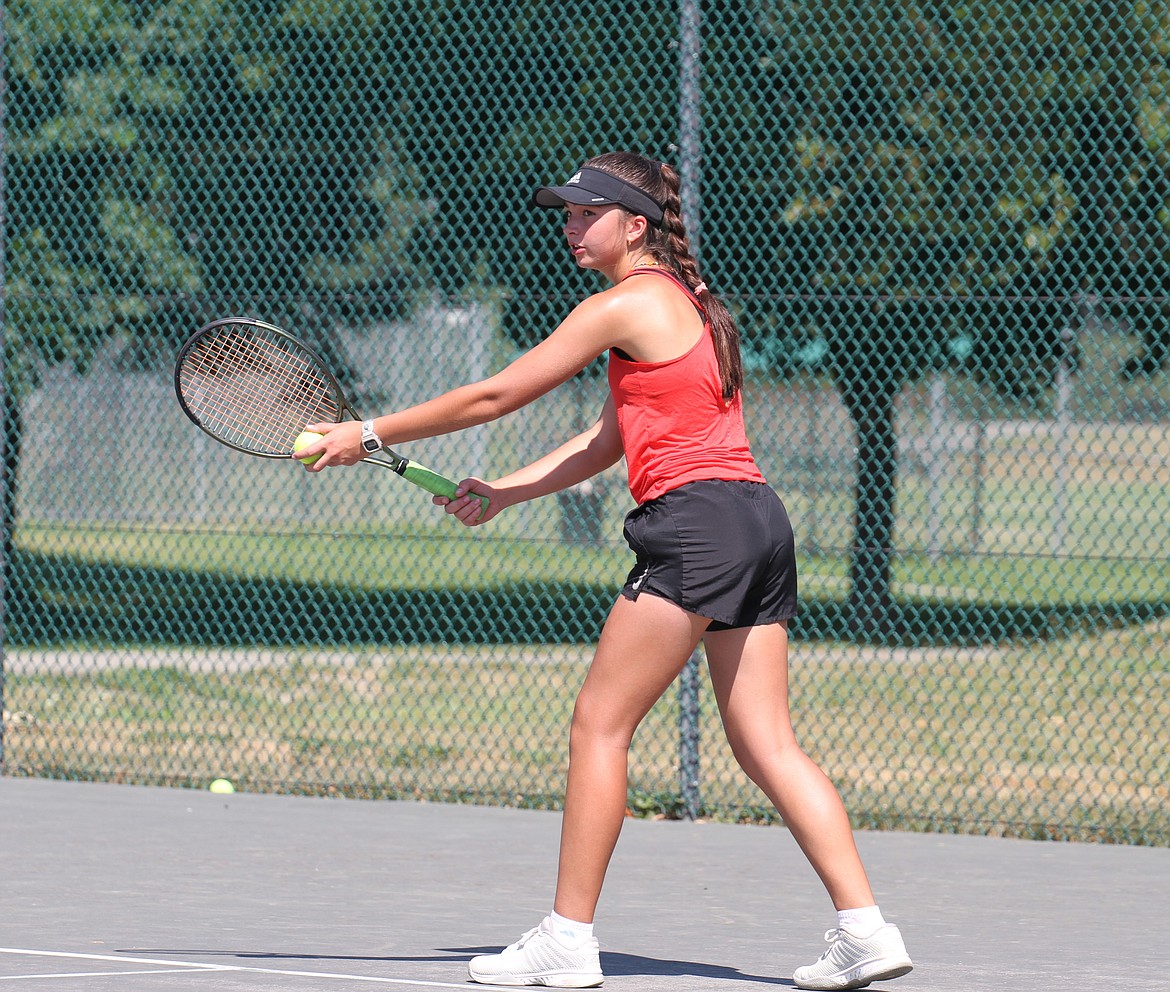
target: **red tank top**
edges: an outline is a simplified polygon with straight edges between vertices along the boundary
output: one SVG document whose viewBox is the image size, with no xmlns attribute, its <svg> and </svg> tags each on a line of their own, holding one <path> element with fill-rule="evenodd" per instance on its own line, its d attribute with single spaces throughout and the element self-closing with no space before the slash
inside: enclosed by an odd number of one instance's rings
<svg viewBox="0 0 1170 992">
<path fill-rule="evenodd" d="M 608 378 L 615 405 L 627 465 L 630 493 L 639 506 L 687 483 L 702 480 L 734 480 L 765 481 L 751 454 L 743 419 L 742 396 L 739 391 L 730 401 L 724 400 L 712 334 L 704 306 L 670 271 L 654 268 L 637 268 L 630 273 L 655 273 L 669 278 L 684 292 L 703 317 L 703 334 L 686 354 L 666 362 L 646 363 L 632 361 L 617 349 L 609 350 Z"/>
</svg>

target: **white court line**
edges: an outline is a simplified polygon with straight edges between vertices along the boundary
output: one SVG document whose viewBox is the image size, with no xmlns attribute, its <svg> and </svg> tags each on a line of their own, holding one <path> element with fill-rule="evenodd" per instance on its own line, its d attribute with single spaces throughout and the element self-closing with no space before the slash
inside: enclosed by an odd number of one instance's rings
<svg viewBox="0 0 1170 992">
<path fill-rule="evenodd" d="M 60 973 L 28 974 L 4 976 L 0 976 L 0 982 L 43 979 L 86 978 L 111 977 L 134 977 L 142 975 L 169 974 L 193 974 L 192 970 L 172 967 L 167 969 L 154 969 L 119 972 L 115 971 Z M 213 970 L 209 968 L 197 970 Z"/>
<path fill-rule="evenodd" d="M 314 978 L 385 985 L 468 990 L 468 982 L 450 983 L 313 971 L 304 971 L 221 964 L 206 962 L 190 962 L 137 957 L 122 955 L 106 955 L 0 947 L 0 954 L 16 955 L 168 966 L 172 974 L 187 969 L 186 973 L 195 973 L 203 971 L 246 973 L 283 977 Z M 164 972 L 129 972 L 123 973 L 102 972 L 93 974 L 97 977 L 114 974 L 121 975 L 132 975 Z M 43 976 L 2 976 L 0 980 L 16 980 L 29 977 L 38 978 Z M 482 988 L 500 988 L 483 984 Z M 61 975 L 47 977 L 73 977 Z"/>
<path fill-rule="evenodd" d="M 16 955 L 77 960 L 102 961 L 169 966 L 172 970 L 179 971 L 186 969 L 209 970 L 233 970 L 233 966 L 229 966 L 213 963 L 176 961 L 120 955 L 106 955 L 89 953 L 52 951 L 35 949 L 7 948 L 0 947 L 0 954 Z"/>
</svg>

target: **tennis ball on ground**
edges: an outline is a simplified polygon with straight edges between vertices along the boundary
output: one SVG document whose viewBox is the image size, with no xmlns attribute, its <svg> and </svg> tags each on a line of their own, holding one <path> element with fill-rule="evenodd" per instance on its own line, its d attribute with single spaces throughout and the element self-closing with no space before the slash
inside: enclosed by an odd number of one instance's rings
<svg viewBox="0 0 1170 992">
<path fill-rule="evenodd" d="M 304 431 L 297 436 L 293 443 L 293 449 L 294 453 L 298 452 L 302 449 L 322 439 L 322 434 L 310 431 Z M 316 462 L 320 458 L 320 454 L 306 458 L 299 459 L 303 464 L 310 465 Z"/>
<path fill-rule="evenodd" d="M 217 794 L 231 794 L 235 792 L 234 786 L 231 781 L 223 778 L 217 778 L 210 783 L 209 788 L 209 792 Z"/>
</svg>

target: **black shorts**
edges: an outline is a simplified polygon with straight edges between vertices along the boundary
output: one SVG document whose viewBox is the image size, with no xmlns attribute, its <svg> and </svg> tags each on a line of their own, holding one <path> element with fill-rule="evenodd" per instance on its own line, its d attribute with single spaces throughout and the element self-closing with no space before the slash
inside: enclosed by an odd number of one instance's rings
<svg viewBox="0 0 1170 992">
<path fill-rule="evenodd" d="M 624 537 L 638 558 L 622 590 L 622 595 L 634 601 L 643 591 L 666 599 L 688 611 L 712 620 L 708 630 L 732 629 L 790 620 L 797 613 L 797 577 L 793 533 L 786 511 L 778 495 L 766 484 L 746 481 L 702 481 L 687 484 L 634 509 L 626 517 Z"/>
</svg>

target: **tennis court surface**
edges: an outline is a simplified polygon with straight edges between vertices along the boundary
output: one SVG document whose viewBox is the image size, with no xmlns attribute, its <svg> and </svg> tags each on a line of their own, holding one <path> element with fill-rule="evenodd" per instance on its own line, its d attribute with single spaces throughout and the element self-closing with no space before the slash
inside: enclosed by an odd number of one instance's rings
<svg viewBox="0 0 1170 992">
<path fill-rule="evenodd" d="M 349 989 L 486 988 L 466 982 L 466 960 L 512 941 L 548 912 L 560 821 L 555 813 L 462 806 L 251 795 L 0 778 L 0 987 L 19 991 L 273 990 L 344 992 Z M 858 839 L 887 917 L 901 924 L 917 968 L 910 976 L 872 988 L 925 992 L 996 990 L 1170 989 L 1170 951 L 1161 922 L 1170 906 L 1170 850 L 899 833 L 861 833 Z M 791 987 L 791 969 L 818 957 L 833 916 L 822 890 L 787 832 L 779 828 L 629 820 L 618 848 L 597 922 L 608 991 L 732 992 Z"/>
</svg>

